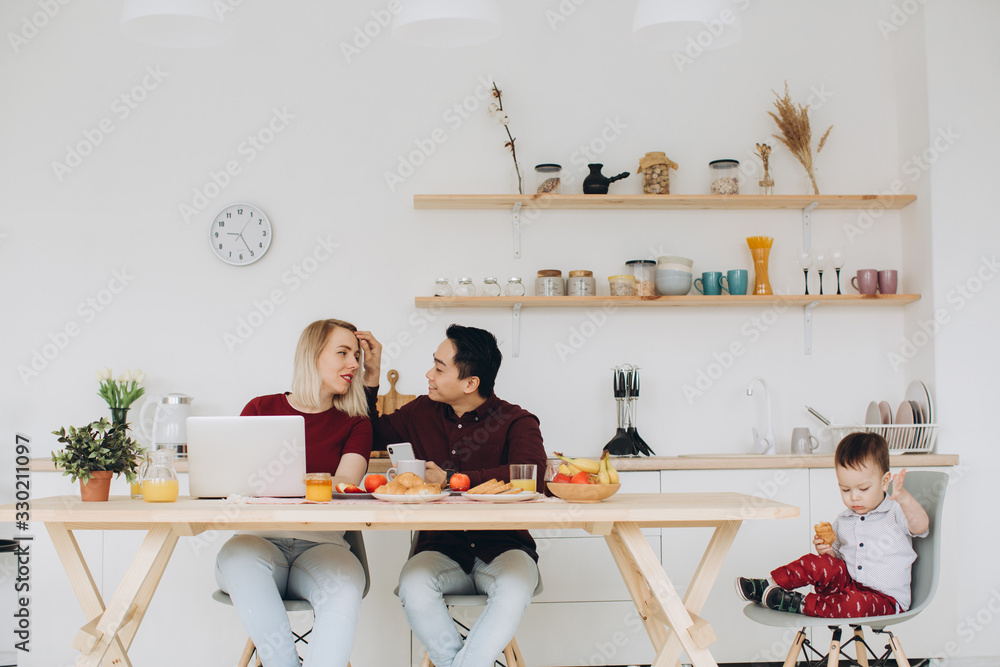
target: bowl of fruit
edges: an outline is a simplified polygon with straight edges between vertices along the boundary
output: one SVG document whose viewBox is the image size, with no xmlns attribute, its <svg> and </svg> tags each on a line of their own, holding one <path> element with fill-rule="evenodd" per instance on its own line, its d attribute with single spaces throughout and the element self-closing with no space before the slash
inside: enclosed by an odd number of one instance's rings
<svg viewBox="0 0 1000 667">
<path fill-rule="evenodd" d="M 557 452 L 556 456 L 563 460 L 554 476 L 547 481 L 546 488 L 555 496 L 570 502 L 600 502 L 612 496 L 620 489 L 618 473 L 610 462 L 609 455 L 606 451 L 600 460 L 581 458 L 568 458 Z"/>
</svg>

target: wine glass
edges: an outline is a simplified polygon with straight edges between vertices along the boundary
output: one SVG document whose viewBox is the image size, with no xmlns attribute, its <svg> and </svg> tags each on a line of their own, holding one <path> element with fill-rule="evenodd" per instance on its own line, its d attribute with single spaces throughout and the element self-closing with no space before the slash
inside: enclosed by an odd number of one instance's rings
<svg viewBox="0 0 1000 667">
<path fill-rule="evenodd" d="M 820 250 L 814 252 L 814 263 L 819 275 L 820 289 L 819 294 L 824 295 L 823 286 L 823 274 L 828 265 L 829 257 L 827 252 Z"/>
<path fill-rule="evenodd" d="M 808 271 L 813 263 L 813 258 L 810 252 L 804 250 L 798 255 L 797 262 L 798 266 L 803 270 L 804 274 L 805 291 L 804 294 L 809 296 L 808 287 Z"/>
<path fill-rule="evenodd" d="M 833 248 L 830 254 L 830 259 L 832 264 L 836 271 L 837 277 L 837 293 L 838 295 L 842 294 L 840 284 L 840 272 L 845 263 L 845 254 L 842 248 Z"/>
</svg>

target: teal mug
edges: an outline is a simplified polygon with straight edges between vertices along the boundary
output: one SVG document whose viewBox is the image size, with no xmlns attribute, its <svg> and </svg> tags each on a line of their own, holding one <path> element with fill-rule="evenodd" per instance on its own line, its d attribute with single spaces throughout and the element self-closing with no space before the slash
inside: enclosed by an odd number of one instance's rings
<svg viewBox="0 0 1000 667">
<path fill-rule="evenodd" d="M 702 279 L 694 279 L 694 286 L 699 292 L 705 295 L 721 295 L 722 289 L 722 272 L 702 272 Z"/>
<path fill-rule="evenodd" d="M 732 295 L 746 295 L 748 287 L 748 270 L 731 270 L 727 272 L 726 277 L 722 278 L 723 281 L 722 288 Z"/>
</svg>

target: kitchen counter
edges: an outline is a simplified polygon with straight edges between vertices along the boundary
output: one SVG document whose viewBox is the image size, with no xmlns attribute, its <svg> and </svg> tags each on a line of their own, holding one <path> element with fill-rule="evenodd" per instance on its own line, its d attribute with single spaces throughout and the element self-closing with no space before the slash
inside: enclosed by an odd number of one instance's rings
<svg viewBox="0 0 1000 667">
<path fill-rule="evenodd" d="M 613 464 L 618 471 L 715 470 L 731 469 L 833 468 L 833 453 L 807 455 L 773 455 L 727 454 L 684 455 L 672 457 L 613 458 Z M 893 468 L 952 466 L 958 465 L 960 456 L 945 454 L 903 454 L 891 456 L 890 461 Z M 30 465 L 31 472 L 57 472 L 50 459 L 32 459 Z M 372 458 L 369 464 L 369 472 L 383 473 L 391 466 L 388 458 Z M 188 461 L 179 461 L 174 464 L 177 471 L 183 473 L 188 471 Z"/>
</svg>

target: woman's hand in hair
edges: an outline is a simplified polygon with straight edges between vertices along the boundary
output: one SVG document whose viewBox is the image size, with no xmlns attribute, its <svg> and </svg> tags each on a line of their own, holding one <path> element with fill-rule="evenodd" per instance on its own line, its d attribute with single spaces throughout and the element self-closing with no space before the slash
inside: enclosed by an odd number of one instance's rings
<svg viewBox="0 0 1000 667">
<path fill-rule="evenodd" d="M 359 344 L 364 354 L 364 385 L 370 387 L 375 387 L 379 386 L 381 371 L 381 360 L 382 346 L 373 335 L 370 331 L 356 331 L 355 334 L 359 341 Z"/>
</svg>

